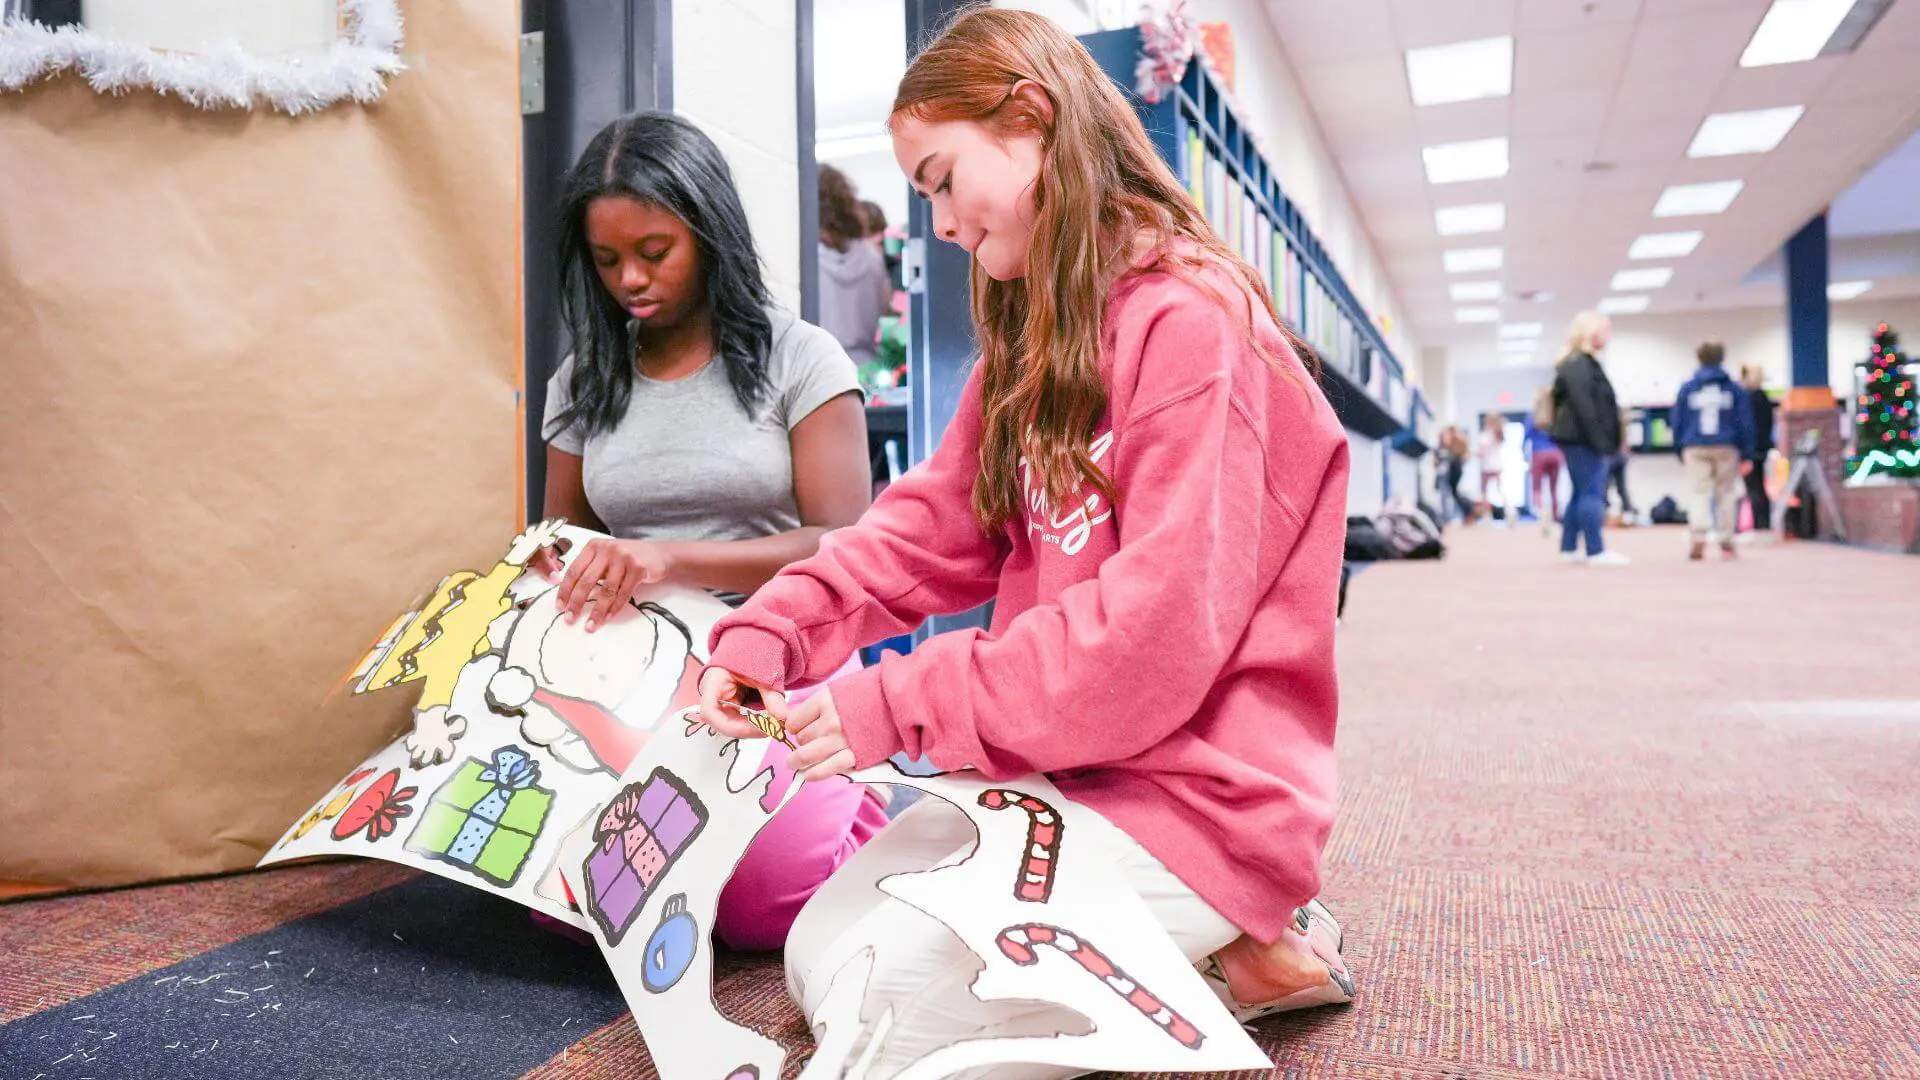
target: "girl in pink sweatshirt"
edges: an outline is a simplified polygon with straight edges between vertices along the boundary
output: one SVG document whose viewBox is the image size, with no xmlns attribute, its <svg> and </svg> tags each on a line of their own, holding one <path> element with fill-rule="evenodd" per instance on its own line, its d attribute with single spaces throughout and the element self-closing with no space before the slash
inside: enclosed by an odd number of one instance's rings
<svg viewBox="0 0 1920 1080">
<path fill-rule="evenodd" d="M 785 569 L 717 628 L 701 689 L 707 722 L 741 738 L 757 732 L 723 704 L 765 701 L 798 744 L 791 765 L 810 779 L 839 775 L 902 754 L 1007 780 L 1039 772 L 1125 833 L 1124 874 L 1177 944 L 1224 981 L 1245 1013 L 1349 999 L 1336 926 L 1313 898 L 1334 810 L 1335 608 L 1344 537 L 1347 441 L 1309 371 L 1310 352 L 1277 323 L 1260 276 L 1219 241 L 1153 147 L 1125 99 L 1078 42 L 1041 16 L 985 7 L 964 14 L 908 68 L 889 121 L 898 163 L 930 204 L 936 233 L 973 255 L 973 310 L 981 357 L 935 454 L 886 492 L 856 525 L 826 535 L 817 555 Z M 880 893 L 869 911 L 809 903 L 786 947 L 790 982 L 809 1017 L 819 1005 L 834 957 L 882 940 L 867 994 L 896 1010 L 875 1074 L 885 1077 L 942 1044 L 1046 1024 L 1031 1005 L 976 1000 L 968 989 L 978 963 L 939 923 Z M 973 841 L 955 810 L 927 799 L 894 822 L 855 858 L 929 869 Z M 907 655 L 845 677 L 789 708 L 779 691 L 825 678 L 859 646 L 995 600 L 991 627 L 937 635 Z"/>
</svg>

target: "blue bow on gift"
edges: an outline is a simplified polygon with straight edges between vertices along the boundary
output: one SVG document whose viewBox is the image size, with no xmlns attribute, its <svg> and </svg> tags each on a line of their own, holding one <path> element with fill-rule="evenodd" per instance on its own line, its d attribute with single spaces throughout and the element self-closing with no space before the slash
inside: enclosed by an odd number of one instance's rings
<svg viewBox="0 0 1920 1080">
<path fill-rule="evenodd" d="M 526 753 L 515 746 L 498 748 L 492 755 L 492 765 L 479 773 L 479 779 L 500 786 L 516 790 L 528 788 L 539 778 L 539 765 Z"/>
</svg>

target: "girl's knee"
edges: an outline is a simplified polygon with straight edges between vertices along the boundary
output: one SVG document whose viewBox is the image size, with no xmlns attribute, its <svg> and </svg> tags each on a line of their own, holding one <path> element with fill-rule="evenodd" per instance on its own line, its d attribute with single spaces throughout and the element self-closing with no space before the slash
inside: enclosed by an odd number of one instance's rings
<svg viewBox="0 0 1920 1080">
<path fill-rule="evenodd" d="M 730 947 L 752 952 L 782 948 L 803 908 L 825 880 L 885 822 L 884 812 L 863 786 L 842 781 L 804 785 L 756 836 L 721 894 L 715 921 L 715 933 Z"/>
</svg>

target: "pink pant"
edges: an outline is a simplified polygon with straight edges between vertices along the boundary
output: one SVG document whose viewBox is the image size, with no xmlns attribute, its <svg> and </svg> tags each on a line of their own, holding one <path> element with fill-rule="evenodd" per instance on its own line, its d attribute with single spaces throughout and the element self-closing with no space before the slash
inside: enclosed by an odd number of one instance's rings
<svg viewBox="0 0 1920 1080">
<path fill-rule="evenodd" d="M 1557 449 L 1541 449 L 1534 453 L 1529 470 L 1530 495 L 1538 501 L 1546 503 L 1551 508 L 1552 520 L 1557 523 L 1561 521 L 1561 511 L 1559 502 L 1558 483 L 1565 461 L 1564 455 Z M 1544 499 L 1540 494 L 1544 480 L 1545 493 Z"/>
<path fill-rule="evenodd" d="M 753 839 L 720 896 L 715 917 L 715 935 L 727 945 L 738 950 L 768 951 L 781 949 L 801 908 L 836 869 L 888 824 L 885 798 L 867 786 L 837 776 L 827 781 L 807 783 Z M 784 745 L 768 739 L 761 763 L 776 773 L 766 801 L 776 804 L 797 777 L 785 762 L 791 751 Z M 535 911 L 534 922 L 567 936 L 591 940 L 583 932 Z M 801 702 L 819 689 L 818 685 L 793 691 L 789 703 Z M 837 678 L 861 667 L 857 656 L 832 677 Z"/>
<path fill-rule="evenodd" d="M 782 948 L 799 911 L 834 871 L 887 824 L 886 799 L 873 789 L 839 776 L 823 782 L 808 782 L 755 837 L 719 898 L 714 931 L 729 947 L 742 950 L 776 950 Z M 776 773 L 767 799 L 777 802 L 794 781 L 795 775 L 785 762 L 791 751 L 784 745 L 768 739 L 762 762 Z M 816 686 L 793 691 L 788 703 L 798 704 L 820 688 Z M 837 678 L 861 667 L 857 656 L 832 677 Z"/>
</svg>

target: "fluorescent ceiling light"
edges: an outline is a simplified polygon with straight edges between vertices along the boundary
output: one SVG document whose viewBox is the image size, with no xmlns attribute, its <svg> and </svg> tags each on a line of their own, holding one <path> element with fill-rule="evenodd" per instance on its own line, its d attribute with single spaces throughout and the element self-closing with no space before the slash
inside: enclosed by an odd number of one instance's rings
<svg viewBox="0 0 1920 1080">
<path fill-rule="evenodd" d="M 1496 270 L 1503 266 L 1503 249 L 1499 247 L 1488 247 L 1484 248 L 1454 249 L 1443 252 L 1443 262 L 1447 273 L 1467 273 Z"/>
<path fill-rule="evenodd" d="M 1413 102 L 1417 107 L 1507 96 L 1512 92 L 1514 43 L 1511 35 L 1408 50 L 1406 54 L 1406 67 Z"/>
<path fill-rule="evenodd" d="M 1845 301 L 1854 299 L 1870 290 L 1873 286 L 1873 282 L 1868 280 L 1851 281 L 1830 283 L 1827 288 L 1827 295 L 1830 301 Z"/>
<path fill-rule="evenodd" d="M 1539 338 L 1530 338 L 1530 339 L 1502 341 L 1499 346 L 1500 351 L 1512 353 L 1531 353 L 1539 348 Z"/>
<path fill-rule="evenodd" d="M 1499 310 L 1495 307 L 1463 307 L 1455 309 L 1455 318 L 1458 323 L 1488 323 L 1497 322 L 1499 318 Z"/>
<path fill-rule="evenodd" d="M 1500 326 L 1499 336 L 1504 339 L 1527 338 L 1537 337 L 1541 334 L 1543 327 L 1542 323 L 1535 322 L 1531 323 L 1511 323 Z"/>
<path fill-rule="evenodd" d="M 891 152 L 891 137 L 882 124 L 862 123 L 823 129 L 816 133 L 815 157 L 823 161 L 835 161 L 880 152 Z"/>
<path fill-rule="evenodd" d="M 1671 268 L 1662 267 L 1619 271 L 1613 277 L 1610 284 L 1610 290 L 1618 292 L 1656 289 L 1666 285 L 1671 279 L 1674 272 Z"/>
<path fill-rule="evenodd" d="M 1855 5 L 1855 0 L 1775 0 L 1751 39 L 1739 61 L 1741 67 L 1754 67 L 1805 61 L 1820 55 L 1838 27 Z"/>
<path fill-rule="evenodd" d="M 1725 156 L 1767 152 L 1775 148 L 1784 138 L 1806 111 L 1803 105 L 1779 107 L 1709 115 L 1698 130 L 1687 152 L 1689 158 Z"/>
<path fill-rule="evenodd" d="M 1675 232 L 1644 234 L 1638 237 L 1631 246 L 1628 255 L 1629 259 L 1660 259 L 1681 257 L 1690 254 L 1703 239 L 1704 233 L 1696 230 Z"/>
<path fill-rule="evenodd" d="M 1501 283 L 1497 281 L 1465 282 L 1455 283 L 1450 286 L 1450 298 L 1457 302 L 1487 301 L 1500 299 L 1502 291 Z"/>
<path fill-rule="evenodd" d="M 1608 297 L 1601 300 L 1597 305 L 1597 311 L 1602 314 L 1636 313 L 1646 311 L 1651 299 L 1644 295 L 1634 296 Z"/>
<path fill-rule="evenodd" d="M 1509 143 L 1505 136 L 1425 147 L 1422 152 L 1429 183 L 1440 184 L 1504 177 L 1509 169 L 1508 151 Z"/>
<path fill-rule="evenodd" d="M 1435 213 L 1436 228 L 1441 236 L 1468 235 L 1501 231 L 1505 226 L 1506 211 L 1503 203 L 1484 203 L 1455 206 L 1437 209 Z"/>
<path fill-rule="evenodd" d="M 1724 212 L 1744 188 L 1744 180 L 1728 180 L 1670 186 L 1663 191 L 1653 211 L 1655 217 L 1664 217 L 1715 214 Z"/>
</svg>

